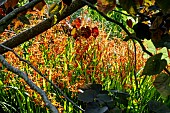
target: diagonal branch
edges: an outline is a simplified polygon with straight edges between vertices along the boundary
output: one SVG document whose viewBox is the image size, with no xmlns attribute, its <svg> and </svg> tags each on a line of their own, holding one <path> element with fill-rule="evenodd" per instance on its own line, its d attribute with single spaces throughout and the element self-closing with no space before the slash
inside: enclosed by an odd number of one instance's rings
<svg viewBox="0 0 170 113">
<path fill-rule="evenodd" d="M 54 113 L 58 113 L 58 111 L 55 106 L 53 106 L 46 95 L 44 91 L 37 86 L 28 78 L 27 74 L 12 66 L 6 61 L 4 57 L 0 54 L 0 62 L 10 71 L 22 77 L 31 88 L 36 91 L 40 94 L 47 107 Z"/>
<path fill-rule="evenodd" d="M 75 103 L 68 97 L 67 98 L 67 94 L 66 96 L 63 91 L 56 85 L 51 81 L 43 74 L 40 72 L 42 71 L 40 71 L 35 67 L 28 61 L 22 58 L 12 49 L 5 46 L 1 44 L 0 43 L 0 47 L 4 47 L 3 48 L 8 50 L 9 51 L 10 51 L 14 53 L 16 57 L 18 57 L 20 61 L 22 61 L 26 63 L 32 68 L 40 75 L 48 81 L 48 82 L 54 86 L 54 88 L 56 88 L 64 97 L 76 107 L 80 110 L 82 111 L 86 111 L 83 109 Z"/>
</svg>

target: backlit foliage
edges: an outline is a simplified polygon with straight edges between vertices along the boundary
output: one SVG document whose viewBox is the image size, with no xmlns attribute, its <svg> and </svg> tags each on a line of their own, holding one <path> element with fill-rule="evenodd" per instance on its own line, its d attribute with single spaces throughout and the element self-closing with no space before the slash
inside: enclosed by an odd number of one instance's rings
<svg viewBox="0 0 170 113">
<path fill-rule="evenodd" d="M 134 69 L 134 50 L 133 46 L 131 42 L 125 42 L 117 37 L 113 37 L 113 41 L 108 39 L 109 35 L 104 31 L 105 27 L 99 28 L 100 23 L 91 21 L 91 18 L 82 18 L 86 15 L 81 15 L 83 16 L 76 19 L 71 22 L 69 17 L 53 27 L 47 31 L 37 36 L 33 39 L 29 41 L 14 49 L 17 53 L 27 60 L 28 60 L 44 74 L 57 85 L 63 90 L 68 89 L 72 94 L 73 98 L 78 91 L 78 88 L 86 83 L 94 82 L 103 84 L 103 78 L 108 77 L 115 77 L 119 80 L 122 85 L 122 89 L 127 90 L 132 88 L 133 86 L 132 80 L 134 79 L 133 77 L 127 82 L 123 82 L 130 74 Z M 50 90 L 51 85 L 43 78 L 38 75 L 34 70 L 27 66 L 27 64 L 20 62 L 18 58 L 16 58 L 14 54 L 10 52 L 6 52 L 5 56 L 8 62 L 9 62 L 14 66 L 28 73 L 29 78 L 38 86 L 47 92 L 49 98 L 55 106 L 59 107 L 62 112 L 63 108 L 60 103 L 56 98 L 57 94 L 51 91 Z M 15 80 L 21 83 L 32 99 L 36 104 L 40 105 L 45 106 L 45 105 L 40 96 L 40 95 L 35 92 L 27 85 L 23 79 L 19 79 L 16 75 L 12 74 L 5 69 L 3 71 L 8 73 L 5 78 L 4 83 L 7 85 Z M 143 58 L 143 53 L 140 47 L 137 44 L 137 56 L 136 69 L 139 70 L 144 66 L 144 62 L 147 60 Z M 16 34 L 13 32 L 4 32 L 1 36 L 0 42 L 1 42 Z M 32 26 L 40 20 L 33 20 L 38 17 L 41 18 L 38 13 L 30 17 L 31 22 Z M 125 32 L 121 32 L 122 36 L 124 36 Z M 75 27 L 77 31 L 73 31 Z"/>
</svg>

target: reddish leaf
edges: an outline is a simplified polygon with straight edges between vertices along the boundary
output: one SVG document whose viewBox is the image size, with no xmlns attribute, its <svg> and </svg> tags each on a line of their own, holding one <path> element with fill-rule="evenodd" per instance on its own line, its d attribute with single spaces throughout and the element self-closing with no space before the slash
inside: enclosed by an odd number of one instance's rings
<svg viewBox="0 0 170 113">
<path fill-rule="evenodd" d="M 127 25 L 131 28 L 132 28 L 132 21 L 133 20 L 129 19 L 127 20 L 126 21 Z"/>
<path fill-rule="evenodd" d="M 76 27 L 76 28 L 80 28 L 81 24 L 81 19 L 80 18 L 76 18 L 72 23 L 72 25 Z"/>
<path fill-rule="evenodd" d="M 140 7 L 141 6 L 143 5 L 143 0 L 139 0 Z"/>
<path fill-rule="evenodd" d="M 14 8 L 17 4 L 19 0 L 6 0 L 8 1 L 4 4 L 6 9 L 10 8 Z"/>
<path fill-rule="evenodd" d="M 111 11 L 115 8 L 116 4 L 116 0 L 97 0 L 98 11 L 99 9 L 100 11 L 105 13 L 105 14 L 109 12 L 110 11 Z"/>
<path fill-rule="evenodd" d="M 23 23 L 17 19 L 15 19 L 13 21 L 14 25 L 14 29 L 15 31 L 18 27 L 22 27 L 23 25 Z"/>
<path fill-rule="evenodd" d="M 46 4 L 44 0 L 35 5 L 35 8 L 39 10 L 40 12 Z"/>
<path fill-rule="evenodd" d="M 91 33 L 91 30 L 89 26 L 85 26 L 87 27 L 81 27 L 81 36 L 85 37 L 86 39 L 90 37 Z"/>
<path fill-rule="evenodd" d="M 5 16 L 6 15 L 3 9 L 1 7 L 0 10 L 0 14 L 1 16 Z"/>
<path fill-rule="evenodd" d="M 70 6 L 70 5 L 72 2 L 72 0 L 62 0 L 63 3 L 69 6 Z"/>
<path fill-rule="evenodd" d="M 92 28 L 92 36 L 96 38 L 99 34 L 99 31 L 97 27 L 93 27 L 95 28 Z"/>
</svg>

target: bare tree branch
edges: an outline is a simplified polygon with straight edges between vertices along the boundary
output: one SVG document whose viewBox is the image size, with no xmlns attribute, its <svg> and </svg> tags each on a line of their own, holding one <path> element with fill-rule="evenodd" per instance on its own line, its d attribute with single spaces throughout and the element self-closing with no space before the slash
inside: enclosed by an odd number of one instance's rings
<svg viewBox="0 0 170 113">
<path fill-rule="evenodd" d="M 53 106 L 46 95 L 44 91 L 37 86 L 28 78 L 27 74 L 12 66 L 6 61 L 4 57 L 0 54 L 0 62 L 10 71 L 22 77 L 31 88 L 40 94 L 47 107 L 54 113 L 58 113 L 58 111 L 55 106 Z"/>
<path fill-rule="evenodd" d="M 86 111 L 83 109 L 75 103 L 68 97 L 67 98 L 67 94 L 66 96 L 63 91 L 56 85 L 51 81 L 43 74 L 40 72 L 42 71 L 40 71 L 35 67 L 28 61 L 22 58 L 12 49 L 5 46 L 1 44 L 0 43 L 1 48 L 2 46 L 3 48 L 8 50 L 9 51 L 13 52 L 16 56 L 17 57 L 18 57 L 20 61 L 22 61 L 26 63 L 32 68 L 40 75 L 44 78 L 50 83 L 55 87 L 53 88 L 56 88 L 64 97 L 76 107 L 80 110 L 82 111 Z"/>
<path fill-rule="evenodd" d="M 41 2 L 43 0 L 34 0 L 28 3 L 24 6 L 17 8 L 4 17 L 0 20 L 0 25 L 4 24 L 8 21 L 15 18 L 17 14 L 21 13 L 21 12 L 25 11 L 30 8 L 34 7 L 37 3 Z"/>
</svg>

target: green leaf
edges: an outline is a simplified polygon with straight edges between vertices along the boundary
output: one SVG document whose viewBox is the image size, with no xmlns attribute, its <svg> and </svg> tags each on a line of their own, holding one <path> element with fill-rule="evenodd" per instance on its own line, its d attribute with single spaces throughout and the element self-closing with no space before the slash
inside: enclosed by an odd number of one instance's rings
<svg viewBox="0 0 170 113">
<path fill-rule="evenodd" d="M 102 91 L 102 85 L 100 84 L 89 84 L 91 83 L 87 84 L 82 87 L 79 88 L 83 90 L 87 90 L 91 89 L 96 91 L 96 93 L 100 93 L 98 92 Z"/>
<path fill-rule="evenodd" d="M 78 94 L 78 100 L 88 103 L 89 102 L 93 102 L 95 97 L 96 97 L 97 94 L 95 90 L 90 90 L 92 89 L 88 90 L 87 90 L 82 93 Z"/>
<path fill-rule="evenodd" d="M 48 12 L 50 16 L 52 16 L 58 13 L 59 13 L 60 9 L 61 11 L 62 5 L 60 1 L 59 5 L 57 2 L 53 2 L 55 3 L 51 4 L 49 8 L 49 12 Z"/>
<path fill-rule="evenodd" d="M 152 100 L 148 102 L 148 106 L 150 111 L 157 113 L 169 113 L 170 111 L 170 110 L 167 106 L 162 103 L 155 101 Z"/>
<path fill-rule="evenodd" d="M 162 55 L 162 53 L 158 53 L 160 54 L 157 54 L 149 58 L 146 63 L 143 71 L 142 75 L 153 75 L 161 73 L 164 68 L 166 67 L 167 63 L 168 62 L 164 59 L 161 59 Z"/>
<path fill-rule="evenodd" d="M 105 113 L 108 109 L 108 107 L 106 106 L 101 107 L 96 103 L 89 103 L 87 106 L 86 110 L 85 108 L 85 113 Z"/>
<path fill-rule="evenodd" d="M 104 102 L 108 102 L 112 100 L 111 96 L 110 96 L 107 94 L 98 94 L 96 98 L 96 100 Z"/>
<path fill-rule="evenodd" d="M 116 107 L 115 108 L 109 111 L 109 113 L 122 113 L 122 110 Z"/>
<path fill-rule="evenodd" d="M 109 90 L 113 93 L 114 93 L 115 96 L 123 98 L 127 98 L 130 97 L 129 93 L 124 92 L 116 90 Z"/>
<path fill-rule="evenodd" d="M 154 5 L 154 1 L 156 0 L 119 0 L 119 2 L 123 9 L 129 13 L 130 14 L 134 16 L 135 16 L 135 15 L 140 7 L 141 6 L 149 7 L 150 6 Z"/>
<path fill-rule="evenodd" d="M 150 7 L 148 6 L 153 6 L 155 2 L 155 0 L 144 0 L 143 3 L 143 5 L 147 6 Z"/>
<path fill-rule="evenodd" d="M 170 5 L 170 0 L 156 0 L 156 2 L 163 12 L 165 14 L 166 14 L 170 13 L 170 7 L 169 3 Z"/>
<path fill-rule="evenodd" d="M 157 90 L 162 96 L 166 97 L 170 95 L 170 84 L 169 86 L 170 82 L 170 76 L 166 75 L 168 74 L 162 73 L 158 75 L 153 83 L 153 84 Z"/>
<path fill-rule="evenodd" d="M 3 86 L 3 83 L 0 79 L 0 87 Z"/>
<path fill-rule="evenodd" d="M 116 97 L 116 101 L 120 103 L 121 104 L 123 104 L 126 108 L 128 105 L 128 99 L 126 98 L 130 97 L 129 93 L 124 92 L 116 90 L 111 90 L 111 91 Z"/>
<path fill-rule="evenodd" d="M 116 103 L 116 101 L 115 100 L 111 100 L 113 101 L 106 102 L 106 106 L 107 105 L 109 109 L 113 109 L 115 107 Z"/>
<path fill-rule="evenodd" d="M 119 0 L 120 4 L 124 10 L 128 12 L 129 14 L 134 15 L 136 14 L 137 10 L 137 9 L 139 6 L 139 2 L 135 2 L 132 0 Z"/>
<path fill-rule="evenodd" d="M 102 85 L 100 84 L 92 84 L 90 87 L 90 89 L 97 91 L 95 92 L 98 93 L 101 91 L 102 91 Z"/>
</svg>

